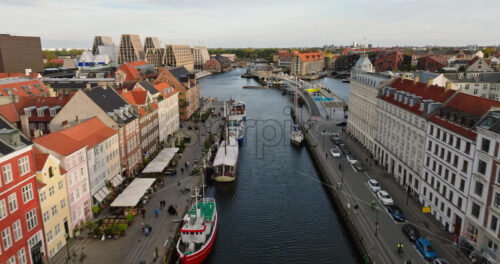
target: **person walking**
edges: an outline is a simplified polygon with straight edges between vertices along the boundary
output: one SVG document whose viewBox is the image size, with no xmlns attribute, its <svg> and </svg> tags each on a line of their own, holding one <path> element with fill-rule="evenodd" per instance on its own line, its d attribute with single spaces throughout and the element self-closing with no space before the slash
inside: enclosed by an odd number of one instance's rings
<svg viewBox="0 0 500 264">
<path fill-rule="evenodd" d="M 155 217 L 158 217 L 159 213 L 159 210 L 157 209 L 154 210 Z"/>
<path fill-rule="evenodd" d="M 184 168 L 179 169 L 181 170 L 181 175 L 185 174 L 184 173 Z"/>
<path fill-rule="evenodd" d="M 145 223 L 143 222 L 142 221 L 141 226 L 142 231 L 144 234 L 145 228 Z"/>
<path fill-rule="evenodd" d="M 143 218 L 144 220 L 145 218 L 146 210 L 147 209 L 143 208 L 142 207 L 141 214 Z"/>
<path fill-rule="evenodd" d="M 153 255 L 153 262 L 156 262 L 159 256 L 158 253 L 158 249 L 159 248 L 155 247 Z"/>
</svg>

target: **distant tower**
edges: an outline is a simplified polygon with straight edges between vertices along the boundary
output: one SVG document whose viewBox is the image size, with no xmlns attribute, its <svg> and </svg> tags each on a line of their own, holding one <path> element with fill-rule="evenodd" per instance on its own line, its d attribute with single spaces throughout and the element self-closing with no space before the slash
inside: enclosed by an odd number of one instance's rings
<svg viewBox="0 0 500 264">
<path fill-rule="evenodd" d="M 123 34 L 121 36 L 119 49 L 118 54 L 118 64 L 128 63 L 135 61 L 144 60 L 145 54 L 139 35 Z"/>
<path fill-rule="evenodd" d="M 94 39 L 92 51 L 93 56 L 94 55 L 96 55 L 97 51 L 99 46 L 114 46 L 114 42 L 113 42 L 111 37 L 109 36 L 95 36 Z"/>
<path fill-rule="evenodd" d="M 369 72 L 373 73 L 374 72 L 373 66 L 369 59 L 367 54 L 361 54 L 360 58 L 358 60 L 353 68 L 351 72 L 351 78 L 357 75 L 357 74 Z"/>
<path fill-rule="evenodd" d="M 159 49 L 161 48 L 159 39 L 156 37 L 146 37 L 145 40 L 144 47 L 144 51 L 146 52 L 148 48 Z"/>
</svg>

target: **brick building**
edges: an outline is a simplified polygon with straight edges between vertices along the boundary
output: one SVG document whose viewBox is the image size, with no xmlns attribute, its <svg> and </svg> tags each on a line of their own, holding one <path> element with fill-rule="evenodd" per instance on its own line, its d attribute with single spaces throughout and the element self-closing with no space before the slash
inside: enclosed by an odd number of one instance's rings
<svg viewBox="0 0 500 264">
<path fill-rule="evenodd" d="M 44 69 L 41 42 L 40 37 L 12 36 L 5 34 L 0 34 L 0 72 L 5 73 L 16 73 L 25 72 L 25 69 L 30 69 L 34 72 L 43 72 Z"/>
</svg>

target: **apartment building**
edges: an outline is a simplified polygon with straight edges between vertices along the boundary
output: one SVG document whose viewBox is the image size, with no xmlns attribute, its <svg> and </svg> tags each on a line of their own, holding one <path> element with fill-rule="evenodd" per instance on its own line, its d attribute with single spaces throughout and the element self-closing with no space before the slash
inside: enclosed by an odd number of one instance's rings
<svg viewBox="0 0 500 264">
<path fill-rule="evenodd" d="M 120 64 L 138 61 L 144 60 L 145 55 L 144 50 L 139 35 L 122 34 L 120 39 L 120 43 L 118 51 L 118 64 Z"/>
<path fill-rule="evenodd" d="M 210 58 L 209 52 L 205 46 L 195 46 L 192 50 L 194 58 L 194 68 L 197 70 L 203 70 L 205 64 Z"/>
<path fill-rule="evenodd" d="M 356 64 L 352 72 L 349 93 L 349 116 L 347 126 L 347 131 L 359 140 L 361 144 L 373 154 L 375 153 L 375 138 L 377 130 L 377 105 L 378 97 L 383 87 L 389 86 L 392 80 L 387 77 L 373 73 L 372 64 L 366 56 L 362 56 Z"/>
<path fill-rule="evenodd" d="M 0 184 L 0 230 L 2 241 L 0 244 L 0 263 L 8 263 L 39 264 L 46 262 L 45 241 L 43 237 L 43 229 L 36 182 L 32 143 L 4 119 L 0 116 L 0 165 L 1 171 Z"/>
<path fill-rule="evenodd" d="M 477 135 L 474 125 L 493 107 L 500 107 L 500 103 L 498 102 L 461 93 L 457 94 L 433 114 L 428 117 L 428 121 L 426 141 L 425 163 L 423 167 L 423 178 L 421 194 L 425 206 L 431 207 L 431 213 L 443 226 L 445 230 L 460 235 L 465 220 L 469 191 L 473 185 L 471 181 L 474 161 Z"/>
<path fill-rule="evenodd" d="M 115 45 L 111 37 L 109 36 L 95 36 L 94 38 L 92 50 L 92 54 L 95 55 L 99 54 L 98 52 L 99 46 L 112 46 L 114 47 Z"/>
<path fill-rule="evenodd" d="M 189 45 L 173 45 L 169 44 L 165 46 L 164 65 L 172 67 L 183 67 L 190 72 L 193 72 L 194 68 L 194 58 L 193 54 Z"/>
<path fill-rule="evenodd" d="M 158 105 L 158 112 L 159 134 L 159 142 L 166 142 L 170 139 L 173 139 L 175 134 L 179 131 L 179 92 L 173 88 L 173 86 L 165 82 L 160 82 L 154 86 L 155 88 L 161 96 L 157 97 L 156 101 Z M 175 142 L 171 142 L 172 144 Z"/>
<path fill-rule="evenodd" d="M 122 176 L 128 177 L 132 177 L 136 171 L 138 165 L 141 161 L 141 151 L 138 119 L 139 113 L 112 88 L 104 87 L 98 87 L 81 90 L 77 92 L 52 120 L 49 125 L 51 131 L 58 131 L 68 126 L 72 126 L 86 120 L 97 117 L 107 126 L 118 131 L 118 137 L 120 150 L 121 172 Z M 85 107 L 80 106 L 85 105 Z"/>
<path fill-rule="evenodd" d="M 154 66 L 159 67 L 163 66 L 164 57 L 165 52 L 163 48 L 147 48 L 146 50 L 145 57 L 145 61 L 149 64 L 156 65 Z"/>
<path fill-rule="evenodd" d="M 42 50 L 40 37 L 13 36 L 6 34 L 0 34 L 0 73 L 24 73 L 26 69 L 31 69 L 32 72 L 36 72 L 38 73 L 43 72 L 44 68 Z"/>
<path fill-rule="evenodd" d="M 146 50 L 151 48 L 152 49 L 159 49 L 161 48 L 159 39 L 156 37 L 147 37 L 145 38 L 144 47 L 144 52 L 146 52 Z"/>
<path fill-rule="evenodd" d="M 493 100 L 500 101 L 500 72 L 461 72 L 459 73 L 444 73 L 443 75 L 448 79 L 463 93 L 472 95 Z"/>
<path fill-rule="evenodd" d="M 220 56 L 218 53 L 216 56 L 211 58 L 205 63 L 204 68 L 207 71 L 213 73 L 220 73 L 225 72 L 231 69 L 232 68 L 232 64 L 230 60 L 228 58 Z"/>
<path fill-rule="evenodd" d="M 377 108 L 377 119 L 378 121 L 377 132 L 375 139 L 375 157 L 385 169 L 394 176 L 397 182 L 407 188 L 410 193 L 420 193 L 422 178 L 421 178 L 425 149 L 425 143 L 427 124 L 427 117 L 433 113 L 455 93 L 453 90 L 442 87 L 432 85 L 428 85 L 414 81 L 399 78 L 392 83 L 390 87 L 384 87 L 378 101 Z"/>
<path fill-rule="evenodd" d="M 43 223 L 43 227 L 46 244 L 49 260 L 53 258 L 67 243 L 66 237 L 72 237 L 71 216 L 66 183 L 66 171 L 61 168 L 59 160 L 53 155 L 46 153 L 41 153 L 35 149 L 36 177 L 37 182 L 38 196 Z"/>
<path fill-rule="evenodd" d="M 41 153 L 51 154 L 59 160 L 61 166 L 66 172 L 65 176 L 71 217 L 71 228 L 74 229 L 83 225 L 84 222 L 93 218 L 91 210 L 91 199 L 88 174 L 86 154 L 86 145 L 75 140 L 65 135 L 63 131 L 58 131 L 41 137 L 34 140 L 35 146 Z"/>
<path fill-rule="evenodd" d="M 323 71 L 325 63 L 323 52 L 319 51 L 317 52 L 303 53 L 299 53 L 292 58 L 291 65 L 291 74 L 299 77 L 303 77 L 317 74 L 322 71 Z"/>
</svg>

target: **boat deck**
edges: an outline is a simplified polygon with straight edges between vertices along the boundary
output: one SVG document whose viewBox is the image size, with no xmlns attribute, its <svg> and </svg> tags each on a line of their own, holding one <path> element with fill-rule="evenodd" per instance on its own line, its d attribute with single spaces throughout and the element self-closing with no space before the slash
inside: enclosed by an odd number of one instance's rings
<svg viewBox="0 0 500 264">
<path fill-rule="evenodd" d="M 211 222 L 213 219 L 215 208 L 215 202 L 209 201 L 205 202 L 201 202 L 197 203 L 197 208 L 198 206 L 201 210 L 201 213 L 204 217 L 205 221 L 207 221 Z M 192 208 L 189 212 L 190 215 L 196 215 L 196 208 Z"/>
</svg>

